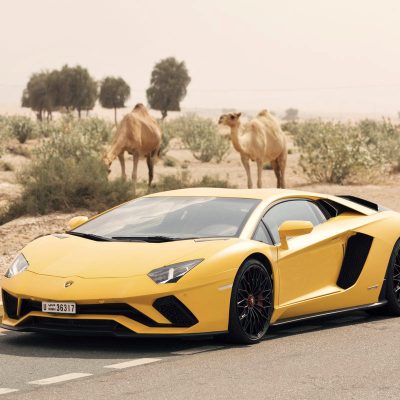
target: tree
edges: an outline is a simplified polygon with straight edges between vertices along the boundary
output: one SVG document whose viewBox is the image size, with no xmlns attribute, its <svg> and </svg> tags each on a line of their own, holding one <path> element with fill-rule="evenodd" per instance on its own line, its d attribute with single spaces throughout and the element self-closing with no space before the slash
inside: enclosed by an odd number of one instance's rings
<svg viewBox="0 0 400 400">
<path fill-rule="evenodd" d="M 64 108 L 68 111 L 77 109 L 80 118 L 82 110 L 90 110 L 94 107 L 97 97 L 97 83 L 90 75 L 86 69 L 79 66 L 71 68 L 66 65 L 60 70 L 54 70 L 50 72 L 42 72 L 33 74 L 27 84 L 22 96 L 22 107 L 28 107 L 35 111 L 39 120 L 42 120 L 43 112 L 47 111 L 48 119 L 53 111 Z"/>
<path fill-rule="evenodd" d="M 285 111 L 285 115 L 283 118 L 284 120 L 289 121 L 293 121 L 297 120 L 299 116 L 298 117 L 299 112 L 298 109 L 293 108 L 289 108 Z"/>
<path fill-rule="evenodd" d="M 114 109 L 114 113 L 115 123 L 117 126 L 117 108 L 121 108 L 125 107 L 125 101 L 129 98 L 130 94 L 130 88 L 128 84 L 120 77 L 106 77 L 101 83 L 100 89 L 99 100 L 102 107 L 110 109 Z"/>
<path fill-rule="evenodd" d="M 68 111 L 77 110 L 79 118 L 81 117 L 81 110 L 89 110 L 93 109 L 97 98 L 97 83 L 90 75 L 87 69 L 80 66 L 72 67 L 65 65 L 59 73 L 58 92 L 58 102 L 60 107 L 65 107 Z"/>
<path fill-rule="evenodd" d="M 161 111 L 162 115 L 162 119 L 165 119 L 168 111 L 180 111 L 180 103 L 186 95 L 188 86 L 191 80 L 184 62 L 179 62 L 173 57 L 169 57 L 157 63 L 152 71 L 150 85 L 146 92 L 149 105 L 153 109 Z"/>
<path fill-rule="evenodd" d="M 49 88 L 50 82 L 49 78 L 50 74 L 49 72 L 39 72 L 41 73 L 36 73 L 31 76 L 23 93 L 21 102 L 23 107 L 31 108 L 32 110 L 36 112 L 37 117 L 40 122 L 43 118 L 43 112 L 48 111 L 48 117 L 50 116 L 54 106 L 54 100 L 51 95 Z"/>
</svg>

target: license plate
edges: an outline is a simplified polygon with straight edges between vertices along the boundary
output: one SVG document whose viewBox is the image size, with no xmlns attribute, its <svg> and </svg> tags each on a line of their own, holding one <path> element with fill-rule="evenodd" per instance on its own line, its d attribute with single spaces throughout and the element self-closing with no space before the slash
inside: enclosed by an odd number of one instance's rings
<svg viewBox="0 0 400 400">
<path fill-rule="evenodd" d="M 42 312 L 50 313 L 65 314 L 76 314 L 76 304 L 71 302 L 42 302 Z"/>
</svg>

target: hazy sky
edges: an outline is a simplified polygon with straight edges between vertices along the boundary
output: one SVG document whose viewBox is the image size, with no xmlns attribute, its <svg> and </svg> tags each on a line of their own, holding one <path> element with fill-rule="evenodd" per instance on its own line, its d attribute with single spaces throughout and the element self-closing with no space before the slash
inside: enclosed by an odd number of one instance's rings
<svg viewBox="0 0 400 400">
<path fill-rule="evenodd" d="M 122 76 L 131 85 L 132 97 L 128 103 L 145 102 L 145 93 L 154 63 L 167 56 L 174 56 L 186 62 L 192 79 L 183 107 L 231 107 L 242 109 L 282 109 L 292 106 L 304 111 L 321 112 L 365 112 L 394 113 L 400 110 L 400 0 L 144 0 L 0 0 L 0 102 L 19 103 L 21 92 L 31 73 L 45 69 L 59 68 L 66 63 L 71 65 L 80 64 L 88 68 L 96 80 L 108 75 Z"/>
</svg>

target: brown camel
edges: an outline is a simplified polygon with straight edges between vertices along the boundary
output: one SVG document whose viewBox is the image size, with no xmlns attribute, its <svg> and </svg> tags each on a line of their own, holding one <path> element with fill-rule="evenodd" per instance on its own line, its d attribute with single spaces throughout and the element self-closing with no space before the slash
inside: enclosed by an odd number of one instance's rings
<svg viewBox="0 0 400 400">
<path fill-rule="evenodd" d="M 271 115 L 267 110 L 263 110 L 244 127 L 244 132 L 239 134 L 241 124 L 240 119 L 241 113 L 233 113 L 223 114 L 219 119 L 219 123 L 230 127 L 232 143 L 236 151 L 240 153 L 242 163 L 246 171 L 248 184 L 248 188 L 252 188 L 252 181 L 249 160 L 255 161 L 257 164 L 258 177 L 257 182 L 257 188 L 262 188 L 262 172 L 264 162 L 269 161 L 275 173 L 277 180 L 277 188 L 285 188 L 285 171 L 287 159 L 287 144 L 286 137 L 280 127 L 278 120 Z"/>
<path fill-rule="evenodd" d="M 125 115 L 119 124 L 114 135 L 111 147 L 104 158 L 105 163 L 110 170 L 111 163 L 118 157 L 121 165 L 122 177 L 126 178 L 125 164 L 124 155 L 125 151 L 133 155 L 133 168 L 132 177 L 134 194 L 136 192 L 137 172 L 138 162 L 141 157 L 145 157 L 147 162 L 149 178 L 148 185 L 150 189 L 153 178 L 154 168 L 154 161 L 158 153 L 161 143 L 162 132 L 156 120 L 150 116 L 149 112 L 143 104 L 137 104 L 129 114 Z"/>
</svg>

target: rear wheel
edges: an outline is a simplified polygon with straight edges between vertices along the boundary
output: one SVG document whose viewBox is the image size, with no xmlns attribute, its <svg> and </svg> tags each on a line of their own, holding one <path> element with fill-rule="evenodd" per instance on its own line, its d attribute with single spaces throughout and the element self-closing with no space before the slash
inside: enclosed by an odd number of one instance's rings
<svg viewBox="0 0 400 400">
<path fill-rule="evenodd" d="M 273 308 L 273 286 L 271 276 L 263 264 L 259 261 L 255 259 L 248 259 L 241 267 L 236 277 L 232 290 L 230 306 L 229 329 L 228 340 L 237 343 L 249 344 L 256 343 L 264 337 L 268 329 Z"/>
<path fill-rule="evenodd" d="M 383 307 L 378 308 L 370 310 L 369 312 L 374 315 L 379 314 L 388 314 L 396 316 L 400 316 L 400 240 L 398 240 L 395 245 L 391 256 L 389 262 L 386 278 L 385 285 L 385 299 L 388 303 Z"/>
<path fill-rule="evenodd" d="M 396 244 L 390 259 L 386 281 L 386 299 L 388 302 L 386 307 L 390 314 L 400 316 L 400 239 Z"/>
</svg>

